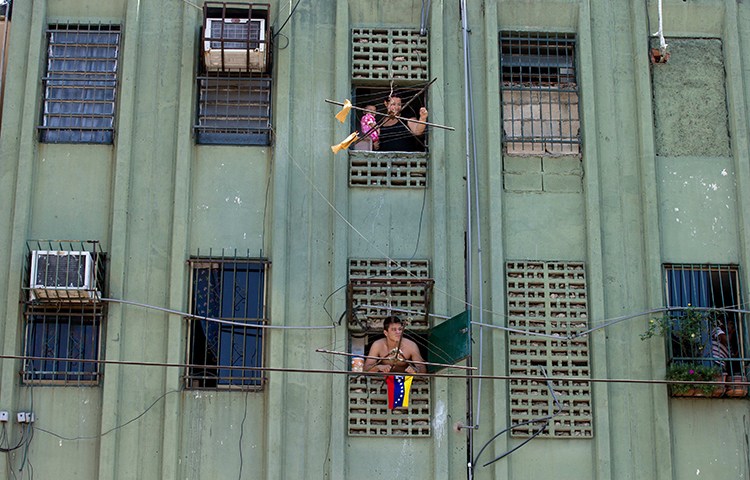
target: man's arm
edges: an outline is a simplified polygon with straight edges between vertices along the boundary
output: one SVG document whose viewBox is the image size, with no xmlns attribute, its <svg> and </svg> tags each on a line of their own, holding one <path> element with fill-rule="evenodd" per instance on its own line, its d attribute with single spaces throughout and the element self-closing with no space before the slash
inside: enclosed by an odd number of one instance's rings
<svg viewBox="0 0 750 480">
<path fill-rule="evenodd" d="M 421 123 L 417 123 L 410 121 L 408 123 L 409 130 L 416 136 L 422 136 L 426 129 L 426 125 Z M 419 114 L 419 121 L 426 122 L 428 115 L 428 111 L 425 107 L 421 107 Z"/>
<path fill-rule="evenodd" d="M 401 345 L 407 347 L 407 351 L 403 351 L 407 360 L 411 360 L 417 362 L 425 362 L 421 355 L 417 344 L 411 341 L 406 345 Z M 404 370 L 409 373 L 425 373 L 427 369 L 423 363 L 413 363 Z M 409 371 L 411 368 L 411 372 Z"/>
</svg>

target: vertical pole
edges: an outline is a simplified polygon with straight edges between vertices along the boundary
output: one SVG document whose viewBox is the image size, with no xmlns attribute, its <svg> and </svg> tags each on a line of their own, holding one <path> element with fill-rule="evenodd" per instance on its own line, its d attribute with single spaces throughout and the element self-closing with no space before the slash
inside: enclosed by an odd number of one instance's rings
<svg viewBox="0 0 750 480">
<path fill-rule="evenodd" d="M 462 25 L 463 41 L 465 116 L 466 176 L 466 219 L 465 242 L 465 302 L 467 307 L 472 304 L 472 230 L 472 215 L 471 202 L 472 198 L 471 181 L 471 128 L 470 123 L 471 119 L 469 101 L 469 77 L 468 30 L 468 14 L 466 6 L 466 0 L 460 0 L 460 13 Z M 470 371 L 466 381 L 467 411 L 466 425 L 467 439 L 467 478 L 471 480 L 473 476 L 473 430 L 474 426 L 473 411 L 473 382 Z M 472 367 L 472 353 L 471 351 L 467 361 L 467 366 Z M 471 340 L 471 328 L 469 334 Z"/>
</svg>

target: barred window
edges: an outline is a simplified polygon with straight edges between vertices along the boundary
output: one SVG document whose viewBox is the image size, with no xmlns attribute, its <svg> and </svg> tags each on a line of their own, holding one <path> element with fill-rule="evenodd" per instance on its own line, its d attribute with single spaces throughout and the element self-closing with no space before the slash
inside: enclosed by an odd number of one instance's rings
<svg viewBox="0 0 750 480">
<path fill-rule="evenodd" d="M 252 78 L 226 75 L 228 76 L 203 76 L 198 78 L 199 95 L 198 104 L 198 122 L 196 126 L 197 140 L 199 144 L 269 145 L 271 141 L 271 78 L 265 77 Z"/>
<path fill-rule="evenodd" d="M 200 72 L 197 78 L 197 115 L 195 127 L 197 144 L 232 145 L 270 145 L 272 140 L 271 108 L 272 90 L 270 5 L 250 2 L 205 2 L 203 6 L 203 17 Z"/>
<path fill-rule="evenodd" d="M 265 298 L 268 261 L 261 259 L 215 258 L 194 258 L 189 261 L 191 272 L 191 299 L 190 312 L 197 317 L 209 317 L 205 319 L 193 318 L 189 321 L 188 362 L 187 382 L 189 388 L 262 388 L 263 374 L 257 368 L 263 366 L 263 328 L 252 327 L 267 324 Z"/>
<path fill-rule="evenodd" d="M 664 268 L 667 303 L 668 307 L 684 307 L 684 310 L 674 310 L 667 313 L 669 324 L 669 339 L 667 343 L 670 363 L 715 366 L 720 372 L 729 376 L 745 375 L 745 364 L 747 348 L 747 329 L 744 314 L 730 310 L 741 308 L 739 272 L 737 266 L 727 265 L 666 264 Z"/>
<path fill-rule="evenodd" d="M 40 128 L 42 142 L 59 143 L 94 143 L 113 144 L 114 122 L 120 37 L 119 26 L 85 25 L 50 25 L 47 31 L 48 45 L 46 74 L 42 79 L 44 94 L 42 121 Z"/>
<path fill-rule="evenodd" d="M 81 303 L 76 305 L 42 304 L 29 306 L 25 314 L 26 324 L 24 356 L 33 358 L 26 361 L 23 370 L 23 380 L 28 383 L 41 382 L 45 383 L 66 384 L 97 383 L 101 373 L 98 361 L 101 354 L 101 328 L 103 317 L 103 307 L 101 303 Z"/>
<path fill-rule="evenodd" d="M 97 384 L 102 373 L 99 362 L 102 356 L 102 329 L 106 308 L 99 300 L 105 292 L 105 273 L 106 257 L 98 241 L 68 241 L 28 240 L 26 246 L 25 264 L 22 285 L 24 308 L 24 356 L 29 357 L 24 363 L 22 370 L 23 382 L 63 385 Z"/>
<path fill-rule="evenodd" d="M 575 35 L 554 33 L 502 32 L 500 36 L 501 89 L 503 124 L 503 142 L 506 153 L 526 155 L 574 155 L 580 152 L 580 130 L 578 89 L 575 64 Z"/>
</svg>

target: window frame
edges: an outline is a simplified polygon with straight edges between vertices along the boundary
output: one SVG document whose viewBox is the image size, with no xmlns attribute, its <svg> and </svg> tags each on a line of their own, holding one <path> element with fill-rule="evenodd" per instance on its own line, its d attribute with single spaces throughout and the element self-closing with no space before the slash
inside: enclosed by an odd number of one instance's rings
<svg viewBox="0 0 750 480">
<path fill-rule="evenodd" d="M 187 332 L 186 357 L 188 366 L 185 372 L 186 388 L 220 390 L 228 389 L 261 390 L 267 381 L 263 369 L 266 365 L 267 337 L 262 327 L 268 324 L 267 294 L 270 262 L 262 258 L 219 258 L 198 256 L 188 259 L 190 293 Z M 251 290 L 245 288 L 245 300 L 240 299 L 246 314 L 251 303 L 260 316 L 250 317 L 235 316 L 233 312 L 238 308 L 236 293 L 240 274 L 244 274 L 246 286 L 257 284 L 255 301 L 248 301 Z M 246 339 L 248 330 L 258 332 L 250 335 L 256 339 L 253 343 L 252 364 L 248 364 L 248 343 L 243 343 L 240 365 L 235 364 L 233 359 L 225 356 L 237 354 L 235 337 L 239 335 Z M 199 305 L 204 299 L 199 298 L 200 271 L 208 271 L 208 283 L 205 287 L 206 296 L 204 308 Z M 209 335 L 216 337 L 213 363 L 208 363 L 209 346 Z M 205 318 L 217 319 L 237 323 L 247 323 L 247 327 L 210 321 Z M 225 289 L 225 275 L 230 275 L 232 291 Z M 203 351 L 199 347 L 199 333 L 203 333 Z M 218 287 L 220 291 L 217 296 L 210 293 L 209 289 Z M 214 277 L 215 283 L 211 283 L 214 270 L 218 270 L 220 277 Z M 227 347 L 224 339 L 228 333 L 231 338 Z M 228 304 L 231 300 L 231 315 Z M 252 328 L 256 324 L 261 328 Z M 238 377 L 235 371 L 240 372 Z M 196 361 L 203 358 L 202 362 Z"/>
<path fill-rule="evenodd" d="M 742 302 L 742 286 L 739 266 L 735 264 L 681 264 L 665 263 L 663 267 L 665 304 L 669 309 L 696 307 L 700 309 L 721 308 L 738 309 Z M 725 331 L 727 330 L 726 323 L 735 321 L 737 338 L 735 347 L 739 355 L 726 358 L 728 376 L 746 374 L 745 362 L 749 359 L 748 329 L 746 315 L 739 312 L 725 312 L 717 311 L 719 322 L 723 322 Z M 669 310 L 666 314 L 678 319 L 669 323 L 669 335 L 665 335 L 665 344 L 668 364 L 679 363 L 695 363 L 708 362 L 712 364 L 720 360 L 712 355 L 713 341 L 708 327 L 699 329 L 701 337 L 706 336 L 705 343 L 702 347 L 706 353 L 697 356 L 698 351 L 691 351 L 691 355 L 679 355 L 674 352 L 680 348 L 671 332 L 680 316 L 685 314 L 683 310 Z M 670 281 L 670 272 L 681 272 L 690 272 L 689 279 L 681 279 L 681 288 Z M 731 291 L 732 297 L 725 299 L 724 294 Z M 716 293 L 720 293 L 721 298 L 717 302 Z M 698 310 L 710 314 L 712 311 Z M 713 285 L 718 281 L 718 286 Z M 723 282 L 727 282 L 726 288 Z"/>
<path fill-rule="evenodd" d="M 196 77 L 197 85 L 196 122 L 194 127 L 197 145 L 227 145 L 268 146 L 272 144 L 273 80 L 271 74 L 251 74 L 247 75 L 207 73 Z M 204 96 L 210 89 L 218 92 L 223 89 L 227 90 L 227 95 L 224 101 L 225 112 L 224 119 L 220 119 L 222 103 L 218 98 L 212 102 L 207 101 Z M 215 117 L 212 121 L 205 111 L 210 108 L 217 109 Z M 265 110 L 266 114 L 251 115 L 251 110 L 256 108 L 260 111 Z M 265 126 L 252 126 L 249 122 L 261 122 L 265 119 Z M 238 126 L 237 122 L 247 121 L 247 126 Z M 249 92 L 247 97 L 240 96 L 243 91 Z M 238 111 L 236 115 L 230 114 L 233 108 Z M 233 89 L 234 96 L 230 96 L 228 90 Z M 238 115 L 243 107 L 245 115 Z M 261 86 L 256 89 L 254 85 L 264 85 L 266 89 Z M 209 87 L 208 83 L 217 83 Z"/>
<path fill-rule="evenodd" d="M 555 32 L 535 32 L 504 30 L 499 34 L 500 68 L 500 104 L 502 131 L 502 145 L 505 155 L 532 156 L 580 156 L 582 151 L 580 93 L 578 78 L 577 37 L 575 33 Z M 524 118 L 525 109 L 531 110 L 531 118 Z M 525 132 L 525 124 L 529 125 L 531 132 Z M 567 106 L 567 120 L 562 116 Z M 555 110 L 560 118 L 553 118 Z M 568 129 L 568 135 L 563 134 L 564 129 Z M 545 95 L 549 101 L 542 101 Z M 535 48 L 537 55 L 530 51 Z M 577 126 L 576 133 L 571 131 Z M 561 50 L 565 55 L 558 55 Z"/>
<path fill-rule="evenodd" d="M 102 303 L 83 302 L 63 304 L 56 302 L 50 303 L 28 305 L 24 314 L 24 357 L 38 357 L 27 359 L 22 369 L 24 384 L 67 385 L 96 385 L 100 383 L 102 372 L 103 342 L 102 329 L 105 317 L 105 309 Z M 70 355 L 74 340 L 71 330 L 74 325 L 92 330 L 92 335 L 86 337 L 91 339 L 91 348 L 80 356 L 74 357 Z M 50 364 L 53 367 L 49 370 L 34 368 L 38 365 L 45 366 Z M 56 331 L 50 335 L 48 328 L 51 326 Z M 63 336 L 61 330 L 67 329 L 67 333 Z M 42 335 L 42 339 L 37 339 L 35 335 Z M 42 332 L 37 332 L 37 327 L 41 327 Z M 50 340 L 54 340 L 54 345 L 50 345 Z M 61 323 L 60 319 L 68 319 Z"/>
<path fill-rule="evenodd" d="M 115 139 L 119 76 L 119 59 L 121 47 L 122 33 L 119 25 L 93 25 L 81 24 L 75 25 L 49 24 L 46 30 L 47 42 L 46 66 L 42 80 L 43 92 L 39 130 L 39 141 L 44 143 L 103 144 L 113 144 Z M 92 38 L 86 43 L 77 43 L 79 36 L 92 37 L 102 34 L 115 40 L 97 42 Z M 114 55 L 103 55 L 95 49 L 114 50 Z M 98 106 L 112 105 L 110 109 L 97 112 Z M 66 39 L 70 35 L 75 35 L 75 39 Z M 71 111 L 75 104 L 78 111 Z M 67 98 L 72 92 L 75 98 Z M 80 60 L 81 65 L 73 65 Z M 70 44 L 76 45 L 69 49 Z"/>
<path fill-rule="evenodd" d="M 194 132 L 196 145 L 271 146 L 273 142 L 273 38 L 270 20 L 271 4 L 252 2 L 222 2 L 206 1 L 203 6 L 203 20 L 200 32 L 199 67 L 196 77 L 196 96 Z M 235 22 L 247 25 L 247 38 L 239 38 L 231 27 Z M 207 30 L 217 22 L 221 24 L 218 37 Z M 251 38 L 252 24 L 259 24 L 258 39 Z M 240 61 L 236 58 L 238 54 L 245 61 Z"/>
</svg>

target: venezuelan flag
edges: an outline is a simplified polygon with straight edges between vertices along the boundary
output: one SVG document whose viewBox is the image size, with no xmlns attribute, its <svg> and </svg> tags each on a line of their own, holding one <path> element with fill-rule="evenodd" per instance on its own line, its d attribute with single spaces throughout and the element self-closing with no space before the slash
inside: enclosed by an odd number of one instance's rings
<svg viewBox="0 0 750 480">
<path fill-rule="evenodd" d="M 388 393 L 388 408 L 391 409 L 404 407 L 408 407 L 409 403 L 410 390 L 413 376 L 393 375 L 388 375 L 386 378 L 387 389 Z"/>
</svg>

